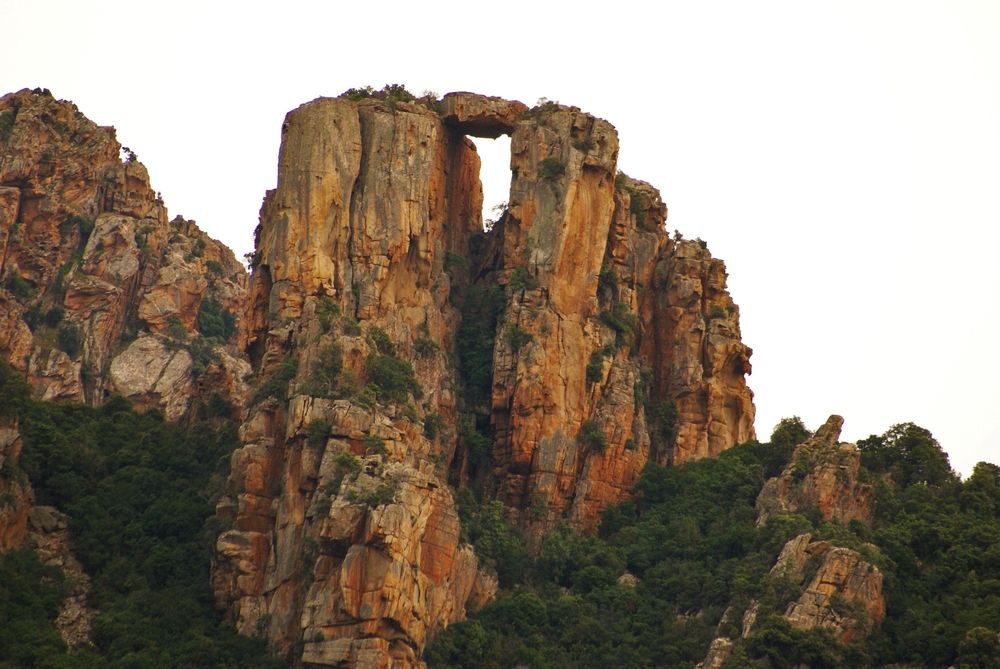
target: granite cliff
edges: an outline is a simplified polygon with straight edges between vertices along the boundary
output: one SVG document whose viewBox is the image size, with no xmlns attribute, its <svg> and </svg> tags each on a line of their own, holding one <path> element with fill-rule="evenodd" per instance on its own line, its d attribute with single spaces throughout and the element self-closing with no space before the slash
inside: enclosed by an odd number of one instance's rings
<svg viewBox="0 0 1000 669">
<path fill-rule="evenodd" d="M 241 441 L 218 513 L 229 527 L 217 540 L 212 582 L 218 602 L 243 633 L 267 637 L 274 651 L 306 666 L 415 667 L 432 635 L 493 595 L 497 580 L 462 540 L 452 488 L 471 487 L 486 499 L 500 500 L 534 547 L 559 522 L 592 532 L 604 507 L 627 498 L 645 463 L 675 464 L 711 456 L 754 436 L 752 395 L 745 382 L 751 351 L 740 339 L 738 309 L 726 290 L 726 270 L 701 241 L 672 238 L 665 232 L 666 208 L 656 188 L 617 171 L 618 141 L 614 126 L 574 108 L 548 102 L 531 109 L 518 102 L 460 92 L 422 101 L 389 89 L 314 100 L 289 113 L 282 125 L 277 187 L 264 198 L 249 277 L 230 251 L 179 216 L 171 221 L 142 164 L 105 129 L 44 91 L 23 91 L 0 98 L 0 352 L 42 398 L 99 403 L 112 393 L 178 421 L 221 398 L 241 407 Z M 511 136 L 511 191 L 505 212 L 491 229 L 483 230 L 479 159 L 472 137 L 494 137 Z M 26 532 L 29 489 L 2 535 L 14 543 Z M 16 452 L 16 425 L 5 430 L 4 451 Z"/>
</svg>

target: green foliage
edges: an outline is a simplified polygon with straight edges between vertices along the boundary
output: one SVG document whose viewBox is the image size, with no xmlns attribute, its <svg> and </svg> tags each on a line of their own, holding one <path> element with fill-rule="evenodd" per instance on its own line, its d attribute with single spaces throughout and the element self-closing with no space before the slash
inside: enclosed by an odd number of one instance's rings
<svg viewBox="0 0 1000 669">
<path fill-rule="evenodd" d="M 813 435 L 807 430 L 802 421 L 797 415 L 791 417 L 782 418 L 774 428 L 771 435 L 770 442 L 773 445 L 788 449 L 789 456 L 794 447 L 804 442 Z"/>
<path fill-rule="evenodd" d="M 0 141 L 5 141 L 10 135 L 13 128 L 17 113 L 17 109 L 9 109 L 0 112 Z"/>
<path fill-rule="evenodd" d="M 523 578 L 529 562 L 529 556 L 523 540 L 519 533 L 510 522 L 502 504 L 495 500 L 486 504 L 480 504 L 470 489 L 464 488 L 456 492 L 456 501 L 461 525 L 462 539 L 472 543 L 477 555 L 484 565 L 496 570 L 501 587 L 511 587 Z"/>
<path fill-rule="evenodd" d="M 634 668 L 690 667 L 703 658 L 724 608 L 733 600 L 745 602 L 765 593 L 768 573 L 784 542 L 810 527 L 782 518 L 755 529 L 755 499 L 763 483 L 763 464 L 773 451 L 768 445 L 752 444 L 732 448 L 717 459 L 701 460 L 674 468 L 648 466 L 637 487 L 635 500 L 605 510 L 598 537 L 580 536 L 560 526 L 547 533 L 536 558 L 507 559 L 519 569 L 501 576 L 501 595 L 465 622 L 453 624 L 437 638 L 424 655 L 430 667 L 533 667 Z M 463 489 L 457 496 L 463 532 L 482 519 L 468 516 L 472 493 Z M 634 587 L 617 583 L 626 570 L 640 579 Z M 491 519 L 502 529 L 505 514 L 498 503 Z M 472 537 L 478 554 L 485 554 L 481 536 Z"/>
<path fill-rule="evenodd" d="M 377 326 L 371 326 L 368 331 L 368 336 L 370 341 L 379 353 L 389 356 L 396 356 L 396 346 L 391 340 L 386 332 Z"/>
<path fill-rule="evenodd" d="M 443 423 L 442 417 L 437 413 L 430 413 L 425 415 L 423 421 L 423 430 L 424 434 L 427 438 L 432 440 L 436 439 L 441 430 Z"/>
<path fill-rule="evenodd" d="M 424 358 L 433 357 L 440 349 L 439 345 L 434 341 L 427 337 L 419 337 L 414 343 L 414 348 L 415 352 L 419 357 Z"/>
<path fill-rule="evenodd" d="M 283 664 L 269 657 L 262 643 L 239 636 L 213 607 L 208 564 L 217 533 L 225 527 L 213 515 L 213 496 L 219 494 L 230 452 L 240 444 L 233 425 L 220 422 L 193 424 L 190 429 L 164 423 L 158 412 L 134 413 L 122 398 L 110 398 L 103 407 L 31 402 L 20 416 L 24 447 L 21 460 L 40 504 L 55 505 L 69 515 L 74 552 L 91 577 L 90 601 L 99 612 L 93 628 L 94 649 L 67 654 L 51 625 L 59 598 L 59 576 L 31 562 L 29 554 L 15 558 L 15 575 L 6 572 L 11 555 L 0 558 L 0 599 L 8 592 L 21 592 L 14 616 L 6 603 L 0 603 L 5 623 L 0 631 L 0 644 L 14 641 L 16 648 L 0 647 L 0 656 L 13 666 L 110 668 L 149 667 L 279 667 Z"/>
<path fill-rule="evenodd" d="M 537 280 L 524 265 L 520 265 L 515 267 L 509 278 L 508 287 L 511 292 L 520 292 L 524 290 L 532 291 L 538 288 L 538 284 Z"/>
<path fill-rule="evenodd" d="M 167 318 L 167 322 L 166 335 L 170 338 L 179 342 L 186 342 L 188 337 L 187 330 L 183 323 L 178 316 L 173 315 Z"/>
<path fill-rule="evenodd" d="M 673 447 L 677 436 L 677 429 L 678 413 L 675 402 L 666 399 L 659 402 L 646 405 L 646 414 L 650 437 L 654 444 L 663 449 L 669 449 Z"/>
<path fill-rule="evenodd" d="M 359 321 L 355 318 L 351 316 L 345 316 L 341 318 L 341 327 L 342 331 L 345 336 L 359 336 L 361 333 L 361 327 Z"/>
<path fill-rule="evenodd" d="M 65 594 L 64 579 L 61 571 L 57 567 L 43 565 L 32 550 L 25 548 L 0 554 L 0 610 L 3 614 L 4 622 L 0 627 L 0 667 L 47 667 L 53 657 L 66 657 L 66 647 L 53 624 Z"/>
<path fill-rule="evenodd" d="M 374 388 L 379 401 L 386 402 L 406 403 L 411 393 L 415 399 L 420 399 L 423 395 L 422 389 L 415 378 L 413 369 L 409 362 L 400 359 L 392 355 L 381 353 L 372 353 L 367 360 L 367 378 Z"/>
<path fill-rule="evenodd" d="M 385 100 L 392 102 L 411 102 L 417 98 L 406 89 L 404 85 L 400 84 L 387 84 L 381 90 L 377 90 L 369 85 L 359 88 L 349 88 L 337 97 L 353 100 L 359 100 L 367 98 L 373 98 Z"/>
<path fill-rule="evenodd" d="M 210 364 L 219 362 L 220 358 L 213 341 L 203 337 L 199 336 L 191 339 L 187 345 L 187 349 L 191 355 L 192 359 L 192 371 L 196 377 L 204 373 Z"/>
<path fill-rule="evenodd" d="M 888 473 L 896 484 L 904 487 L 918 483 L 934 486 L 938 486 L 955 481 L 957 477 L 951 469 L 947 455 L 929 431 L 911 423 L 893 425 L 886 433 L 880 436 L 873 435 L 866 439 L 859 441 L 857 445 L 862 454 L 862 463 L 869 469 L 877 474 Z"/>
<path fill-rule="evenodd" d="M 49 327 L 57 327 L 62 320 L 65 314 L 65 312 L 63 308 L 59 306 L 54 306 L 46 312 L 44 319 L 45 325 Z"/>
<path fill-rule="evenodd" d="M 317 419 L 310 422 L 307 428 L 307 443 L 310 448 L 317 449 L 321 448 L 325 445 L 330 434 L 331 424 L 326 419 Z"/>
<path fill-rule="evenodd" d="M 609 266 L 602 266 L 598 276 L 598 290 L 602 293 L 612 293 L 616 290 L 618 285 L 617 280 L 617 276 L 613 268 Z"/>
<path fill-rule="evenodd" d="M 455 344 L 459 359 L 459 370 L 463 381 L 467 399 L 475 406 L 487 402 L 492 391 L 493 357 L 498 318 L 505 306 L 506 300 L 502 290 L 495 284 L 476 284 L 469 287 L 461 302 L 462 320 L 457 330 Z"/>
<path fill-rule="evenodd" d="M 571 143 L 574 148 L 584 153 L 587 153 L 596 147 L 596 142 L 591 135 L 583 138 L 573 139 Z"/>
<path fill-rule="evenodd" d="M 322 296 L 318 298 L 315 308 L 315 314 L 324 333 L 329 332 L 336 318 L 340 316 L 341 311 L 339 306 L 329 296 Z"/>
<path fill-rule="evenodd" d="M 513 352 L 517 353 L 522 348 L 533 340 L 532 335 L 518 326 L 513 324 L 508 326 L 505 332 L 505 337 L 509 346 Z"/>
<path fill-rule="evenodd" d="M 590 420 L 582 424 L 580 431 L 577 436 L 577 441 L 586 446 L 594 452 L 603 453 L 606 449 L 608 444 L 605 434 L 596 421 Z"/>
<path fill-rule="evenodd" d="M 33 284 L 14 273 L 8 275 L 5 285 L 6 288 L 18 301 L 25 302 L 33 297 L 35 289 Z"/>
<path fill-rule="evenodd" d="M 1000 634 L 994 630 L 979 626 L 969 630 L 958 647 L 959 654 L 957 664 L 958 669 L 996 669 L 1000 660 Z"/>
<path fill-rule="evenodd" d="M 804 665 L 814 669 L 842 669 L 869 666 L 866 654 L 858 647 L 838 643 L 829 631 L 821 628 L 806 630 L 794 629 L 786 620 L 777 615 L 769 617 L 757 626 L 748 643 L 748 660 L 765 660 L 769 663 L 761 666 L 779 668 Z M 723 666 L 736 668 L 742 665 L 736 661 Z"/>
<path fill-rule="evenodd" d="M 602 322 L 612 328 L 615 332 L 619 345 L 623 345 L 637 333 L 639 328 L 639 324 L 638 317 L 629 311 L 627 306 L 619 302 L 615 302 L 610 310 L 606 310 L 601 312 L 599 317 Z"/>
<path fill-rule="evenodd" d="M 607 356 L 606 351 L 602 350 L 592 352 L 586 367 L 586 379 L 589 384 L 593 384 L 599 382 L 603 377 L 603 368 L 604 360 Z"/>
<path fill-rule="evenodd" d="M 236 321 L 234 315 L 212 298 L 202 299 L 197 316 L 196 325 L 197 330 L 206 337 L 216 337 L 226 341 L 236 332 Z"/>
<path fill-rule="evenodd" d="M 289 356 L 283 359 L 277 370 L 262 383 L 254 393 L 250 400 L 250 406 L 254 405 L 270 397 L 276 398 L 281 402 L 286 402 L 288 398 L 289 383 L 294 379 L 298 371 L 299 362 L 297 357 Z"/>
<path fill-rule="evenodd" d="M 80 352 L 82 341 L 79 329 L 74 323 L 63 323 L 57 332 L 56 343 L 59 349 L 63 351 L 72 358 L 75 358 Z"/>
<path fill-rule="evenodd" d="M 366 434 L 362 440 L 362 446 L 366 454 L 384 455 L 388 452 L 383 439 L 369 434 Z"/>
<path fill-rule="evenodd" d="M 319 349 L 317 358 L 305 382 L 300 390 L 304 393 L 316 397 L 334 398 L 339 395 L 340 379 L 343 368 L 343 358 L 342 347 L 338 344 L 334 343 L 325 345 Z"/>
<path fill-rule="evenodd" d="M 25 407 L 31 395 L 31 389 L 22 375 L 12 369 L 6 361 L 0 359 L 0 417 L 9 417 L 18 415 Z"/>
<path fill-rule="evenodd" d="M 207 260 L 205 264 L 210 273 L 218 277 L 224 277 L 225 271 L 222 265 L 218 261 L 212 260 Z"/>
<path fill-rule="evenodd" d="M 558 158 L 552 157 L 547 157 L 539 162 L 538 169 L 538 174 L 541 179 L 553 179 L 565 173 L 565 164 L 561 162 Z"/>
<path fill-rule="evenodd" d="M 450 250 L 445 252 L 443 267 L 444 271 L 450 274 L 457 269 L 460 270 L 468 269 L 468 260 L 463 256 Z"/>
</svg>

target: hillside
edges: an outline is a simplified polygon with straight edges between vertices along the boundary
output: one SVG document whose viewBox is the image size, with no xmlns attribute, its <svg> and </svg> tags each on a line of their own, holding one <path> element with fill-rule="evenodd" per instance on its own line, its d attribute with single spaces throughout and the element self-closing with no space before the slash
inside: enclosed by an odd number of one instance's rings
<svg viewBox="0 0 1000 669">
<path fill-rule="evenodd" d="M 286 115 L 275 188 L 265 196 L 248 273 L 228 249 L 179 216 L 171 220 L 135 154 L 47 90 L 22 91 L 0 98 L 0 349 L 5 396 L 0 437 L 0 568 L 15 576 L 0 602 L 37 634 L 13 633 L 0 642 L 0 661 L 19 666 L 269 666 L 265 652 L 303 667 L 507 666 L 857 666 L 973 664 L 997 644 L 997 576 L 998 469 L 985 463 L 962 483 L 929 433 L 909 424 L 854 446 L 840 443 L 836 417 L 814 434 L 788 420 L 764 446 L 755 441 L 749 358 L 722 264 L 703 242 L 665 233 L 666 209 L 656 188 L 618 172 L 615 127 L 575 108 L 549 103 L 536 107 L 470 93 L 416 99 L 400 86 L 313 100 Z M 511 136 L 511 191 L 500 219 L 484 230 L 476 137 Z M 934 599 L 959 590 L 965 606 Z"/>
</svg>

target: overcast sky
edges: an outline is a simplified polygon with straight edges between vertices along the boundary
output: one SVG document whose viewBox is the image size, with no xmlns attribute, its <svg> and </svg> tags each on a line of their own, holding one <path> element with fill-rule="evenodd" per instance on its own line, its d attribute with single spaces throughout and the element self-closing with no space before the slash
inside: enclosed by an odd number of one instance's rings
<svg viewBox="0 0 1000 669">
<path fill-rule="evenodd" d="M 978 460 L 1000 461 L 1000 165 L 1000 1 L 674 2 L 638 3 L 448 2 L 218 2 L 179 0 L 164 3 L 0 0 L 0 93 L 39 85 L 74 103 L 95 122 L 117 127 L 119 140 L 137 152 L 173 214 L 190 217 L 241 255 L 249 251 L 262 195 L 275 185 L 281 119 L 287 111 L 320 95 L 334 96 L 353 86 L 404 83 L 412 92 L 470 90 L 534 103 L 543 96 L 610 120 L 620 132 L 620 169 L 659 187 L 670 210 L 668 227 L 702 239 L 728 264 L 730 290 L 741 309 L 744 341 L 755 350 L 750 383 L 756 394 L 758 434 L 765 439 L 780 417 L 797 414 L 814 429 L 832 412 L 846 417 L 844 438 L 853 441 L 907 420 L 931 429 L 965 475 Z M 487 205 L 505 199 L 510 177 L 503 141 L 477 140 L 483 155 Z"/>
</svg>

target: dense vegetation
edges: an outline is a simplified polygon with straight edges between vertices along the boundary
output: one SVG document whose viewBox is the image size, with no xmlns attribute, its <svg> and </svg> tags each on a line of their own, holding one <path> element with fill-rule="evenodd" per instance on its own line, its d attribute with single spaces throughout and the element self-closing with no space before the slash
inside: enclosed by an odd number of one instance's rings
<svg viewBox="0 0 1000 669">
<path fill-rule="evenodd" d="M 214 611 L 209 584 L 210 549 L 220 528 L 213 517 L 212 491 L 220 489 L 230 451 L 238 444 L 232 425 L 219 420 L 203 421 L 187 429 L 166 423 L 156 411 L 140 415 L 132 411 L 124 400 L 113 398 L 100 408 L 26 401 L 23 385 L 15 375 L 2 372 L 4 407 L 18 409 L 24 442 L 20 465 L 31 481 L 39 504 L 54 505 L 69 515 L 75 553 L 93 579 L 90 600 L 99 612 L 93 629 L 94 650 L 69 653 L 52 625 L 63 590 L 61 574 L 40 564 L 31 552 L 19 551 L 0 556 L 0 667 L 283 667 L 267 655 L 262 641 L 241 637 Z M 11 390 L 20 398 L 12 401 Z"/>
<path fill-rule="evenodd" d="M 580 537 L 561 527 L 547 537 L 538 556 L 530 558 L 494 506 L 478 507 L 468 495 L 459 498 L 463 523 L 486 563 L 498 565 L 502 594 L 466 622 L 450 626 L 425 653 L 431 668 L 552 667 L 691 667 L 703 658 L 727 607 L 732 608 L 720 631 L 738 638 L 738 622 L 751 599 L 761 603 L 753 635 L 738 646 L 726 666 L 782 669 L 804 663 L 813 669 L 844 667 L 880 667 L 896 663 L 917 667 L 996 667 L 1000 649 L 997 639 L 1000 610 L 1000 468 L 983 462 L 966 482 L 959 481 L 931 433 L 910 424 L 895 426 L 887 434 L 861 441 L 865 476 L 877 484 L 877 514 L 872 525 L 821 523 L 817 513 L 781 515 L 756 528 L 755 499 L 766 478 L 774 476 L 789 462 L 793 447 L 808 435 L 799 420 L 782 420 L 768 444 L 746 444 L 731 449 L 716 460 L 702 460 L 674 468 L 648 467 L 638 484 L 635 500 L 607 509 L 597 537 Z M 873 555 L 884 574 L 888 613 L 881 630 L 854 644 L 840 644 L 826 631 L 793 629 L 780 616 L 800 586 L 768 575 L 784 542 L 805 531 L 841 545 L 863 549 Z"/>
</svg>

